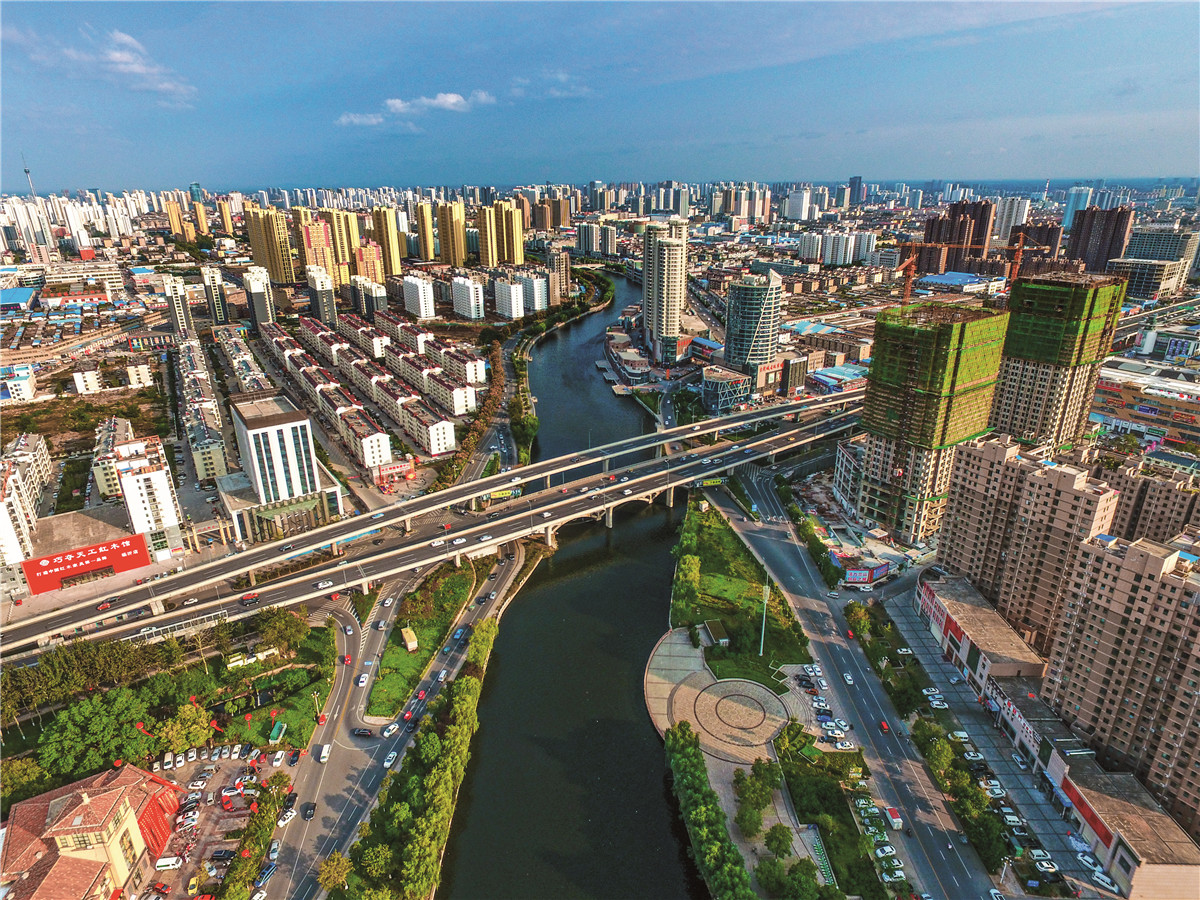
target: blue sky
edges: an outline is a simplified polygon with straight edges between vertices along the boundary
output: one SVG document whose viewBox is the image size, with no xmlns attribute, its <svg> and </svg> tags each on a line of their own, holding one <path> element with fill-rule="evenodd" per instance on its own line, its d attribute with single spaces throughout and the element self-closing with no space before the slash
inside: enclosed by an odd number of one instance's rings
<svg viewBox="0 0 1200 900">
<path fill-rule="evenodd" d="M 477 3 L 26 3 L 5 1 L 2 21 L 0 190 L 25 191 L 20 161 L 24 151 L 39 191 L 83 187 L 108 189 L 181 187 L 194 180 L 216 190 L 269 186 L 346 186 L 668 179 L 843 180 L 855 173 L 874 180 L 1196 176 L 1200 111 L 1200 4 L 962 3 Z"/>
</svg>

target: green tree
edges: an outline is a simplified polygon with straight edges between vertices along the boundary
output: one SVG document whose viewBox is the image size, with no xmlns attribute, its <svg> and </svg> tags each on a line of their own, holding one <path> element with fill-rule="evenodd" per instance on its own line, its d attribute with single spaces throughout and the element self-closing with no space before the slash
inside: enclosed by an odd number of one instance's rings
<svg viewBox="0 0 1200 900">
<path fill-rule="evenodd" d="M 348 879 L 353 870 L 353 864 L 349 859 L 336 850 L 321 863 L 318 872 L 318 882 L 322 889 L 328 891 L 346 887 Z"/>
<path fill-rule="evenodd" d="M 793 836 L 791 829 L 783 823 L 777 823 L 770 828 L 765 835 L 764 842 L 768 850 L 776 857 L 786 857 L 791 855 Z"/>
<path fill-rule="evenodd" d="M 857 634 L 867 635 L 870 631 L 870 618 L 866 607 L 856 601 L 852 601 L 844 607 L 844 613 L 850 628 Z"/>
<path fill-rule="evenodd" d="M 435 764 L 442 752 L 442 741 L 434 731 L 422 731 L 415 743 L 415 749 L 418 758 L 423 768 L 430 769 Z"/>
<path fill-rule="evenodd" d="M 84 697 L 61 709 L 42 733 L 38 747 L 39 762 L 48 772 L 64 776 L 81 777 L 109 766 L 117 759 L 133 762 L 144 760 L 157 750 L 157 739 L 141 733 L 135 724 L 142 721 L 146 730 L 153 733 L 158 724 L 149 718 L 146 705 L 129 688 L 118 688 L 108 692 Z"/>
<path fill-rule="evenodd" d="M 761 888 L 773 897 L 785 897 L 789 890 L 789 883 L 784 865 L 778 858 L 770 857 L 761 860 L 755 868 L 754 873 Z"/>
<path fill-rule="evenodd" d="M 179 707 L 174 717 L 162 723 L 157 732 L 161 748 L 177 753 L 190 747 L 204 744 L 212 737 L 211 718 L 207 710 L 188 703 Z"/>
<path fill-rule="evenodd" d="M 392 864 L 392 848 L 382 844 L 373 844 L 362 853 L 362 865 L 364 874 L 375 879 L 383 879 L 388 873 Z"/>
<path fill-rule="evenodd" d="M 781 787 L 783 780 L 783 774 L 781 766 L 776 762 L 763 758 L 758 758 L 752 765 L 751 776 L 771 791 L 777 790 Z"/>
<path fill-rule="evenodd" d="M 761 810 L 744 801 L 739 806 L 735 821 L 745 838 L 753 838 L 762 831 L 762 815 Z"/>
<path fill-rule="evenodd" d="M 4 799 L 9 803 L 23 800 L 43 792 L 48 788 L 49 776 L 33 757 L 0 758 L 0 783 Z"/>
<path fill-rule="evenodd" d="M 286 609 L 271 607 L 260 612 L 256 617 L 256 624 L 262 643 L 278 650 L 281 655 L 287 656 L 291 648 L 299 646 L 309 634 L 310 628 L 307 621 L 306 615 Z"/>
<path fill-rule="evenodd" d="M 936 739 L 925 751 L 926 758 L 932 769 L 939 774 L 945 772 L 951 765 L 955 757 L 952 746 L 946 739 Z"/>
<path fill-rule="evenodd" d="M 789 890 L 788 897 L 792 900 L 818 900 L 819 894 L 819 887 L 817 877 L 817 869 L 814 863 L 809 858 L 801 858 L 789 868 L 788 873 Z"/>
<path fill-rule="evenodd" d="M 995 872 L 999 869 L 1007 852 L 1007 845 L 1004 838 L 1003 828 L 996 815 L 978 814 L 964 822 L 964 830 L 979 854 L 981 859 L 988 871 Z"/>
</svg>

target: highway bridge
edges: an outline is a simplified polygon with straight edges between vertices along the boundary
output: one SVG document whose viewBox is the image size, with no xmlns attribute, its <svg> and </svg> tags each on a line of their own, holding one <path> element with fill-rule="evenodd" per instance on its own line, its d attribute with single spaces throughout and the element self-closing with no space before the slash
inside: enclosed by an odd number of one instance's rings
<svg viewBox="0 0 1200 900">
<path fill-rule="evenodd" d="M 573 520 L 601 516 L 611 525 L 614 508 L 628 502 L 648 502 L 662 495 L 670 505 L 675 488 L 750 461 L 775 458 L 832 435 L 847 436 L 857 422 L 864 391 L 857 391 L 796 401 L 622 440 L 404 502 L 369 515 L 361 515 L 199 566 L 173 576 L 125 591 L 102 614 L 91 600 L 21 621 L 6 629 L 2 658 L 9 664 L 36 657 L 41 648 L 77 637 L 133 638 L 150 639 L 212 626 L 216 621 L 252 615 L 262 606 L 246 607 L 239 600 L 249 589 L 236 590 L 230 585 L 234 578 L 325 547 L 340 550 L 347 541 L 382 531 L 386 547 L 367 546 L 322 565 L 255 587 L 261 605 L 284 605 L 325 600 L 331 592 L 358 587 L 448 559 L 494 553 L 504 542 L 535 535 L 552 543 L 556 529 Z M 743 442 L 724 440 L 709 448 L 701 444 L 688 453 L 661 453 L 666 445 L 789 416 L 801 420 Z M 454 509 L 479 498 L 520 487 L 521 497 L 490 506 L 486 516 Z M 137 619 L 130 614 L 149 606 L 153 615 Z M 647 452 L 661 454 L 645 460 Z"/>
</svg>

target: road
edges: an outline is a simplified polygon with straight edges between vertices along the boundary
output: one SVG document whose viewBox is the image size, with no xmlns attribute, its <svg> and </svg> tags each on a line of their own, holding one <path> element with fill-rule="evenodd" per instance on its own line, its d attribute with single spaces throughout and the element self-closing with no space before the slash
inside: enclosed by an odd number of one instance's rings
<svg viewBox="0 0 1200 900">
<path fill-rule="evenodd" d="M 99 633 L 82 626 L 105 619 L 105 636 L 123 636 L 135 633 L 147 623 L 113 622 L 110 617 L 128 613 L 164 596 L 219 601 L 156 616 L 155 625 L 185 618 L 201 610 L 212 611 L 219 606 L 237 612 L 229 579 L 317 548 L 409 522 L 414 528 L 405 541 L 395 541 L 374 556 L 388 556 L 390 560 L 374 559 L 354 573 L 361 579 L 397 574 L 400 567 L 429 563 L 447 552 L 430 553 L 428 539 L 437 526 L 450 524 L 446 510 L 480 493 L 520 483 L 527 497 L 504 505 L 507 527 L 524 512 L 550 511 L 556 521 L 568 513 L 578 514 L 546 487 L 553 474 L 572 476 L 572 485 L 598 486 L 600 462 L 648 449 L 671 438 L 699 437 L 716 429 L 711 422 L 707 425 L 681 426 L 523 468 L 516 474 L 498 475 L 397 504 L 382 512 L 350 518 L 296 537 L 281 548 L 278 542 L 258 545 L 242 553 L 190 568 L 178 575 L 122 592 L 105 618 L 98 613 L 93 602 L 86 601 L 12 624 L 6 629 L 5 656 L 32 648 L 35 641 L 48 634 L 78 635 Z M 629 487 L 643 492 L 665 485 L 677 465 L 676 482 L 734 464 L 733 444 L 709 449 L 713 470 L 699 461 L 654 461 L 626 466 L 640 479 Z M 797 426 L 785 424 L 790 436 L 761 437 L 744 443 L 764 454 L 783 449 L 800 434 L 818 433 L 853 418 L 859 396 L 846 394 L 832 400 L 809 402 L 819 409 L 832 405 L 846 405 L 846 412 L 808 420 Z M 765 417 L 760 410 L 756 418 L 735 417 L 719 420 L 723 429 Z M 775 405 L 774 416 L 786 413 L 794 405 Z M 516 537 L 521 528 L 508 528 L 503 537 Z M 346 584 L 349 572 L 334 581 Z M 313 579 L 319 579 L 321 571 L 312 571 Z"/>
<path fill-rule="evenodd" d="M 330 713 L 327 723 L 316 728 L 308 754 L 299 763 L 294 779 L 299 795 L 296 808 L 302 811 L 308 803 L 316 802 L 316 816 L 311 822 L 299 817 L 277 834 L 281 841 L 278 875 L 269 883 L 268 898 L 307 900 L 322 893 L 315 878 L 320 863 L 336 849 L 345 852 L 375 803 L 386 770 L 382 763 L 391 751 L 398 754 L 392 770 L 398 769 L 414 737 L 400 717 L 396 734 L 384 739 L 379 724 L 366 721 L 364 712 L 371 686 L 358 688 L 357 678 L 377 664 L 393 628 L 401 596 L 414 587 L 421 575 L 416 573 L 385 585 L 379 597 L 393 596 L 397 602 L 387 608 L 378 604 L 370 621 L 360 626 L 350 611 L 341 608 L 332 613 L 339 627 L 338 653 L 351 656 L 351 665 L 338 664 L 334 686 L 324 709 Z M 523 562 L 521 548 L 514 544 L 500 548 L 515 559 L 498 559 L 491 569 L 498 577 L 475 588 L 478 602 L 469 604 L 451 626 L 451 631 L 497 613 Z M 456 675 L 466 658 L 467 640 L 459 640 L 448 653 L 437 653 L 416 690 L 426 692 L 422 700 L 413 699 L 404 707 L 413 711 L 413 722 L 419 722 L 427 707 Z M 329 760 L 323 764 L 312 754 L 323 744 L 332 744 Z M 355 728 L 371 728 L 373 737 L 356 737 L 352 733 Z M 443 668 L 450 672 L 444 684 L 437 679 Z M 382 632 L 375 627 L 381 619 L 388 626 Z M 487 600 L 489 591 L 497 592 L 496 600 Z"/>
<path fill-rule="evenodd" d="M 829 599 L 824 581 L 792 531 L 783 508 L 768 479 L 753 481 L 743 481 L 765 522 L 742 522 L 742 512 L 721 492 L 711 492 L 709 497 L 766 563 L 767 569 L 787 596 L 808 635 L 814 660 L 822 665 L 829 687 L 823 691 L 835 712 L 856 725 L 850 737 L 861 747 L 872 776 L 870 789 L 879 806 L 896 806 L 914 832 L 912 838 L 899 831 L 890 834 L 911 884 L 940 898 L 986 898 L 993 883 L 973 850 L 960 842 L 960 827 L 919 754 L 903 732 L 895 710 L 858 645 L 847 637 L 847 626 L 840 610 L 849 598 Z M 855 686 L 845 685 L 842 674 L 851 673 Z M 882 733 L 880 722 L 888 722 L 889 732 Z"/>
</svg>

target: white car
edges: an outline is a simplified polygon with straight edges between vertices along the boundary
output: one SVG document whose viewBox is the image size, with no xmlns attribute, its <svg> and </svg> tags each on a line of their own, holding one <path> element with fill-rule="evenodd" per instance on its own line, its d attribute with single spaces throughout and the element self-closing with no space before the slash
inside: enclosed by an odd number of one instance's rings
<svg viewBox="0 0 1200 900">
<path fill-rule="evenodd" d="M 1020 770 L 1025 771 L 1028 767 L 1023 757 L 1017 752 L 1013 752 L 1010 757 Z"/>
<path fill-rule="evenodd" d="M 813 677 L 817 674 L 812 664 L 808 664 L 803 666 L 803 670 L 806 675 Z"/>
<path fill-rule="evenodd" d="M 888 872 L 883 872 L 881 875 L 881 881 L 886 884 L 889 883 L 895 883 L 905 881 L 906 877 L 903 869 L 898 869 Z"/>
<path fill-rule="evenodd" d="M 286 751 L 282 750 L 278 750 L 272 760 L 272 766 L 277 767 L 281 766 L 286 756 Z"/>
<path fill-rule="evenodd" d="M 819 689 L 824 690 L 828 688 L 828 683 L 824 678 L 818 677 L 816 682 Z M 820 675 L 819 671 L 817 675 Z"/>
<path fill-rule="evenodd" d="M 852 751 L 856 748 L 852 742 L 844 740 L 835 742 L 835 749 L 842 751 Z"/>
<path fill-rule="evenodd" d="M 922 690 L 922 694 L 929 697 L 939 694 L 939 689 L 936 687 L 929 687 Z"/>
<path fill-rule="evenodd" d="M 881 859 L 896 856 L 896 851 L 894 847 L 890 845 L 885 845 L 875 850 L 875 855 L 877 859 Z"/>
<path fill-rule="evenodd" d="M 352 636 L 354 632 L 352 626 L 347 625 L 344 628 L 345 635 Z"/>
<path fill-rule="evenodd" d="M 242 744 L 238 743 L 233 746 L 231 753 L 231 759 L 236 760 L 241 758 L 243 748 Z"/>
<path fill-rule="evenodd" d="M 849 724 L 846 720 L 839 718 L 835 718 L 833 721 L 835 725 L 842 729 L 849 729 Z"/>
<path fill-rule="evenodd" d="M 387 597 L 383 602 L 383 607 L 387 608 L 391 607 L 394 602 L 394 597 Z"/>
<path fill-rule="evenodd" d="M 445 541 L 440 539 L 431 542 L 430 546 L 435 548 L 440 547 L 445 545 Z"/>
<path fill-rule="evenodd" d="M 995 788 L 989 788 L 985 791 L 989 797 L 993 799 L 1000 799 L 1006 796 L 1006 791 L 1002 788 L 997 787 Z"/>
<path fill-rule="evenodd" d="M 281 828 L 285 826 L 296 817 L 296 813 L 295 809 L 290 809 L 285 811 L 278 821 L 277 826 Z"/>
<path fill-rule="evenodd" d="M 827 736 L 835 739 L 836 740 L 841 740 L 845 738 L 845 732 L 835 726 L 832 730 L 827 730 Z"/>
<path fill-rule="evenodd" d="M 452 545 L 461 545 L 466 543 L 466 539 L 462 537 L 459 537 L 452 540 Z"/>
<path fill-rule="evenodd" d="M 365 687 L 368 682 L 368 673 L 362 673 L 357 680 L 357 687 Z"/>
<path fill-rule="evenodd" d="M 912 649 L 908 647 L 901 647 L 896 650 L 898 655 L 913 655 Z"/>
<path fill-rule="evenodd" d="M 325 589 L 330 588 L 334 586 L 333 582 L 329 580 L 322 580 L 324 581 L 317 582 L 314 586 L 318 589 Z"/>
<path fill-rule="evenodd" d="M 968 733 L 964 731 L 952 731 L 949 735 L 950 741 L 962 742 L 966 742 L 970 740 L 970 737 Z"/>
<path fill-rule="evenodd" d="M 1107 890 L 1114 893 L 1120 893 L 1119 887 L 1114 881 L 1101 871 L 1096 871 L 1091 874 L 1091 879 L 1094 883 Z"/>
<path fill-rule="evenodd" d="M 843 673 L 843 678 L 846 684 L 850 686 L 853 686 L 855 682 L 851 674 L 847 673 Z"/>
<path fill-rule="evenodd" d="M 545 511 L 541 513 L 541 516 L 544 520 L 545 518 L 549 518 L 553 515 L 550 511 Z"/>
<path fill-rule="evenodd" d="M 968 751 L 963 754 L 964 759 L 969 762 L 984 761 L 984 756 L 980 753 L 973 751 Z"/>
<path fill-rule="evenodd" d="M 1035 864 L 1036 869 L 1041 873 L 1050 874 L 1055 873 L 1059 871 L 1057 865 L 1050 861 L 1040 861 Z"/>
<path fill-rule="evenodd" d="M 622 495 L 625 496 L 631 495 L 633 491 L 627 488 L 622 491 Z"/>
<path fill-rule="evenodd" d="M 168 752 L 163 755 L 162 768 L 165 771 L 171 771 L 174 767 L 174 754 Z"/>
<path fill-rule="evenodd" d="M 384 728 L 382 732 L 382 738 L 388 738 L 395 734 L 399 727 L 398 724 L 393 722 Z"/>
<path fill-rule="evenodd" d="M 390 769 L 396 760 L 398 754 L 397 754 L 396 750 L 388 753 L 383 762 L 383 768 Z"/>
<path fill-rule="evenodd" d="M 1102 872 L 1103 869 L 1098 859 L 1090 852 L 1084 851 L 1076 853 L 1076 858 L 1079 863 L 1086 868 L 1094 872 Z"/>
<path fill-rule="evenodd" d="M 188 783 L 187 787 L 189 791 L 199 791 L 205 789 L 208 781 L 204 780 L 195 780 Z"/>
<path fill-rule="evenodd" d="M 829 732 L 840 730 L 838 726 L 831 721 L 829 722 L 823 722 L 819 724 L 822 730 Z"/>
<path fill-rule="evenodd" d="M 176 754 L 175 759 L 175 768 L 179 769 L 183 767 L 186 763 L 185 759 L 183 754 Z"/>
<path fill-rule="evenodd" d="M 948 704 L 941 700 L 935 700 L 930 703 L 930 708 L 938 710 L 948 710 L 949 708 Z"/>
<path fill-rule="evenodd" d="M 187 754 L 186 758 L 188 763 L 196 761 L 197 757 L 197 749 L 194 747 L 187 749 Z"/>
<path fill-rule="evenodd" d="M 1029 849 L 1027 853 L 1028 858 L 1036 862 L 1043 861 L 1051 861 L 1051 854 L 1043 849 Z"/>
</svg>

